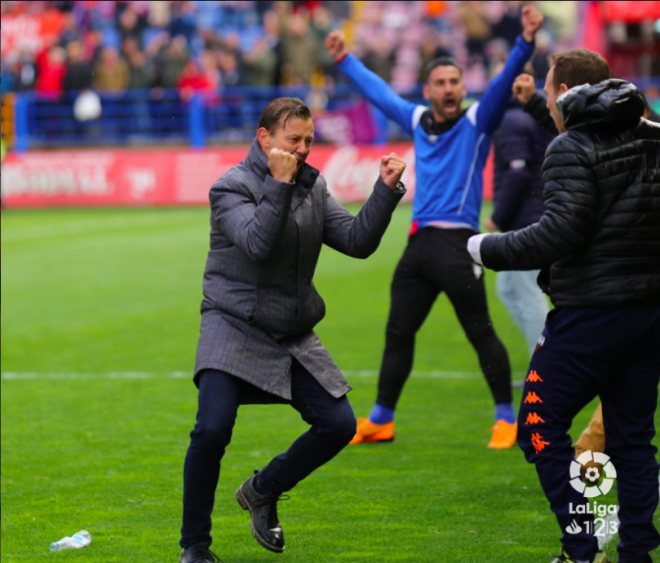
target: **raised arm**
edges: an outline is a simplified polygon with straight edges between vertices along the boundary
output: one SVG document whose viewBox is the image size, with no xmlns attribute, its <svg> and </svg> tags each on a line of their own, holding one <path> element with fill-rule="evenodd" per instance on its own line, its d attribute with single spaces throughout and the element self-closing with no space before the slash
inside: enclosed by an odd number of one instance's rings
<svg viewBox="0 0 660 563">
<path fill-rule="evenodd" d="M 406 190 L 396 189 L 406 165 L 395 153 L 381 157 L 380 175 L 374 187 L 373 193 L 355 217 L 345 209 L 328 193 L 324 221 L 324 235 L 323 242 L 332 248 L 344 254 L 358 258 L 365 258 L 372 254 L 378 247 L 381 239 L 390 221 L 392 213 Z"/>
<path fill-rule="evenodd" d="M 481 131 L 491 135 L 498 128 L 511 98 L 511 91 L 515 79 L 522 71 L 524 66 L 534 52 L 534 38 L 543 20 L 543 15 L 533 6 L 527 6 L 523 8 L 522 17 L 523 32 L 517 39 L 501 73 L 493 79 L 481 99 L 476 110 L 476 127 Z"/>
<path fill-rule="evenodd" d="M 291 153 L 272 148 L 269 155 L 269 166 L 272 176 L 267 176 L 263 185 L 263 196 L 258 202 L 250 189 L 244 184 L 235 180 L 230 176 L 221 178 L 212 188 L 210 195 L 213 222 L 227 237 L 233 244 L 239 248 L 253 261 L 262 260 L 268 258 L 281 241 L 289 212 L 293 191 L 292 179 L 297 167 L 297 160 Z"/>
<path fill-rule="evenodd" d="M 380 110 L 390 119 L 396 122 L 407 132 L 412 135 L 413 131 L 413 115 L 417 107 L 425 108 L 405 100 L 393 92 L 387 83 L 374 73 L 368 69 L 353 55 L 347 49 L 344 33 L 338 30 L 330 33 L 325 40 L 325 47 L 333 58 L 337 61 L 339 69 L 348 76 L 363 96 Z"/>
<path fill-rule="evenodd" d="M 515 78 L 513 86 L 513 94 L 520 102 L 524 104 L 524 111 L 527 113 L 545 129 L 555 135 L 559 134 L 547 106 L 546 98 L 541 94 L 536 91 L 534 78 L 528 74 L 522 74 Z"/>
</svg>

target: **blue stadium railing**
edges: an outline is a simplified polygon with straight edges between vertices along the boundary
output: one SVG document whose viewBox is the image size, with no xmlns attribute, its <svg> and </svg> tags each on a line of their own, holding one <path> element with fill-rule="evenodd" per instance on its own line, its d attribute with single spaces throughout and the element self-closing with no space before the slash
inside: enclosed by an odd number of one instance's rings
<svg viewBox="0 0 660 563">
<path fill-rule="evenodd" d="M 74 103 L 80 92 L 68 92 L 57 98 L 28 93 L 14 95 L 14 150 L 23 151 L 33 148 L 77 146 L 186 145 L 202 147 L 208 144 L 232 144 L 249 142 L 254 136 L 259 116 L 268 103 L 278 96 L 297 97 L 309 103 L 313 95 L 327 97 L 327 112 L 351 105 L 361 99 L 356 90 L 351 85 L 337 85 L 332 90 L 320 91 L 307 87 L 286 88 L 282 87 L 251 88 L 247 87 L 224 88 L 212 93 L 197 93 L 187 100 L 182 99 L 177 89 L 128 90 L 120 94 L 97 92 L 101 100 L 102 114 L 97 120 L 79 121 L 74 118 Z M 403 131 L 389 123 L 380 112 L 373 110 L 377 133 L 375 140 L 379 142 L 408 138 Z M 423 103 L 421 88 L 406 97 L 412 101 Z"/>
<path fill-rule="evenodd" d="M 98 91 L 102 106 L 102 114 L 97 120 L 77 121 L 74 117 L 73 107 L 79 92 L 67 92 L 56 99 L 31 93 L 15 94 L 13 104 L 13 150 L 23 151 L 33 148 L 63 147 L 185 145 L 201 147 L 211 144 L 233 144 L 250 142 L 254 135 L 260 114 L 267 104 L 276 97 L 285 96 L 298 97 L 314 106 L 312 100 L 316 95 L 327 99 L 326 110 L 331 111 L 347 107 L 361 99 L 355 88 L 349 84 L 343 84 L 321 91 L 308 87 L 248 87 L 222 88 L 210 94 L 197 93 L 188 100 L 183 100 L 177 89 L 128 90 L 120 94 Z M 376 132 L 373 142 L 382 142 L 411 139 L 406 133 L 377 110 L 372 109 Z M 631 79 L 643 90 L 652 84 L 660 87 L 660 77 Z M 416 103 L 425 103 L 421 85 L 404 97 Z M 479 98 L 481 93 L 470 93 L 471 98 Z M 544 87 L 541 80 L 537 87 Z"/>
</svg>

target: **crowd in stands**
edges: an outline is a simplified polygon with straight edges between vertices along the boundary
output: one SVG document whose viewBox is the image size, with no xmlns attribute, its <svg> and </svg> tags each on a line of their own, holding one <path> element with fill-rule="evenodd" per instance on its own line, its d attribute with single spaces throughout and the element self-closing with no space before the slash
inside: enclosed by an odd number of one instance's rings
<svg viewBox="0 0 660 563">
<path fill-rule="evenodd" d="M 120 93 L 130 89 L 177 88 L 184 99 L 199 90 L 213 91 L 228 86 L 326 85 L 342 79 L 322 44 L 326 35 L 333 29 L 344 29 L 355 53 L 399 92 L 406 93 L 422 81 L 425 62 L 439 55 L 453 55 L 463 65 L 468 89 L 482 90 L 492 69 L 504 58 L 520 30 L 520 1 L 493 2 L 473 1 L 378 1 L 360 2 L 334 1 L 79 1 L 5 1 L 1 2 L 3 32 L 1 92 L 35 91 L 42 96 L 59 97 L 63 92 L 90 89 Z M 574 21 L 565 15 L 575 9 L 575 2 L 567 2 L 562 10 L 552 9 L 553 2 L 537 2 L 546 15 L 546 29 L 539 35 L 534 67 L 539 76 L 546 74 L 546 56 L 555 44 L 573 36 Z M 26 21 L 40 20 L 41 30 L 38 37 L 23 32 Z"/>
</svg>

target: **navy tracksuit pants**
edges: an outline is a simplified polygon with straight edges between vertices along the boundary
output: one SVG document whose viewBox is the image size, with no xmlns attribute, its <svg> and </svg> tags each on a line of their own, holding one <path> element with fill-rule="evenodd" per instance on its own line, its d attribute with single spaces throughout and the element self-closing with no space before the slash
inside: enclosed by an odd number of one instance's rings
<svg viewBox="0 0 660 563">
<path fill-rule="evenodd" d="M 592 516 L 571 514 L 568 507 L 601 501 L 603 497 L 587 498 L 571 486 L 570 466 L 575 454 L 568 431 L 576 414 L 598 395 L 602 399 L 606 452 L 617 472 L 620 542 L 618 546 L 620 563 L 651 563 L 649 552 L 660 545 L 660 536 L 652 521 L 658 502 L 658 463 L 655 456 L 657 449 L 651 442 L 655 434 L 654 421 L 660 377 L 660 306 L 607 308 L 558 308 L 549 313 L 544 331 L 530 364 L 518 419 L 518 441 L 528 461 L 535 464 L 540 481 L 563 533 L 561 540 L 564 548 L 573 558 L 591 560 L 597 549 Z M 576 525 L 583 530 L 575 534 Z"/>
</svg>

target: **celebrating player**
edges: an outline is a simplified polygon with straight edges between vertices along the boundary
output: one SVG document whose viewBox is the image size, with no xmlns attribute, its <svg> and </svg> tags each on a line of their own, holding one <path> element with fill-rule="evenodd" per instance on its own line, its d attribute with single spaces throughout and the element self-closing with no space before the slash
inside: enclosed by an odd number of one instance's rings
<svg viewBox="0 0 660 563">
<path fill-rule="evenodd" d="M 544 18 L 536 8 L 527 5 L 522 12 L 523 34 L 518 39 L 501 74 L 494 79 L 479 102 L 464 110 L 461 103 L 466 93 L 461 70 L 452 58 L 441 58 L 430 61 L 423 95 L 431 101 L 431 108 L 411 103 L 394 94 L 386 83 L 363 66 L 347 49 L 343 33 L 334 30 L 325 40 L 326 48 L 364 96 L 414 137 L 416 157 L 416 190 L 413 207 L 413 220 L 408 244 L 392 279 L 390 312 L 386 330 L 386 343 L 380 373 L 376 403 L 369 417 L 358 420 L 357 433 L 351 443 L 389 441 L 394 438 L 394 411 L 413 362 L 415 336 L 441 292 L 446 293 L 469 340 L 477 352 L 480 364 L 496 404 L 495 422 L 489 448 L 511 448 L 516 442 L 516 420 L 512 402 L 510 366 L 506 350 L 494 331 L 488 312 L 482 269 L 475 266 L 465 248 L 465 243 L 478 229 L 482 195 L 482 172 L 489 151 L 491 135 L 497 129 L 509 103 L 513 81 L 534 51 L 534 37 Z"/>
</svg>

